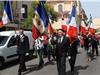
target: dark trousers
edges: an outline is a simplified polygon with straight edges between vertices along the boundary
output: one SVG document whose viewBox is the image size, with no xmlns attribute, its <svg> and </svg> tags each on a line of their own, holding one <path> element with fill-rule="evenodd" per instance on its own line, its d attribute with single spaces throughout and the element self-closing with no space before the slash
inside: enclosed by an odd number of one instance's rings
<svg viewBox="0 0 100 75">
<path fill-rule="evenodd" d="M 71 67 L 71 72 L 75 71 L 74 70 L 76 58 L 76 54 L 72 56 L 71 55 L 71 59 L 69 59 L 70 69 Z"/>
<path fill-rule="evenodd" d="M 49 63 L 51 60 L 51 55 L 55 61 L 55 55 L 54 51 L 50 45 L 47 45 L 47 49 L 48 59 Z"/>
<path fill-rule="evenodd" d="M 55 61 L 55 56 L 53 52 L 52 54 L 49 50 L 48 55 L 48 59 L 49 63 L 51 60 L 51 55 Z"/>
<path fill-rule="evenodd" d="M 25 53 L 21 54 L 19 54 L 19 67 L 18 72 L 21 73 L 21 72 L 26 70 L 25 59 Z"/>
<path fill-rule="evenodd" d="M 96 47 L 92 47 L 92 53 L 93 57 L 94 55 L 95 50 L 96 52 L 97 57 L 99 55 L 98 50 L 98 46 L 94 46 Z"/>
<path fill-rule="evenodd" d="M 85 49 L 88 53 L 89 47 L 89 46 L 85 46 Z"/>
<path fill-rule="evenodd" d="M 43 52 L 44 54 L 43 49 L 39 49 L 38 51 L 39 61 L 39 66 L 43 66 L 44 63 L 43 58 Z"/>
<path fill-rule="evenodd" d="M 47 50 L 46 47 L 47 49 L 47 44 L 44 44 L 44 55 L 47 56 Z"/>
<path fill-rule="evenodd" d="M 55 57 L 57 58 L 56 62 L 57 60 L 57 65 L 58 75 L 66 75 L 66 56 L 65 55 L 61 57 Z"/>
<path fill-rule="evenodd" d="M 88 58 L 90 57 L 90 53 L 89 46 L 85 46 L 85 50 Z"/>
</svg>

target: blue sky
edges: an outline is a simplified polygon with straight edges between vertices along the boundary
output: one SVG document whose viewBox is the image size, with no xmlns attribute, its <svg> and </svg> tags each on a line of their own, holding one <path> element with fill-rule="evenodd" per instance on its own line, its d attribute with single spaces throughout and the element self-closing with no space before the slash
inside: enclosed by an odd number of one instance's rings
<svg viewBox="0 0 100 75">
<path fill-rule="evenodd" d="M 83 8 L 85 11 L 89 19 L 90 12 L 93 18 L 100 18 L 100 0 L 80 0 Z"/>
</svg>

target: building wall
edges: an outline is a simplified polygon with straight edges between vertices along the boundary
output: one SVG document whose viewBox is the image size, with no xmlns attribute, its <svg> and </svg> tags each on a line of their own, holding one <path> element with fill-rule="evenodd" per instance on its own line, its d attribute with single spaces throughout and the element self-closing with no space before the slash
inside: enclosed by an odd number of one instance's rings
<svg viewBox="0 0 100 75">
<path fill-rule="evenodd" d="M 63 9 L 62 8 L 63 12 L 67 11 L 71 11 L 72 10 L 73 0 L 47 0 L 47 3 L 52 5 L 55 11 L 59 12 L 58 9 L 59 9 L 59 5 L 62 5 Z M 76 10 L 77 8 L 77 14 L 79 15 L 81 11 L 82 6 L 81 5 L 80 0 L 76 0 L 77 5 Z"/>
<path fill-rule="evenodd" d="M 72 9 L 73 0 L 47 0 L 47 3 L 53 6 L 54 10 L 60 13 L 58 9 L 60 8 L 58 8 L 60 4 L 61 6 L 62 4 L 62 10 L 63 12 L 67 11 L 71 11 Z M 28 12 L 30 8 L 30 6 L 32 1 L 17 1 L 16 5 L 17 7 L 17 13 L 20 13 L 20 18 L 22 18 L 21 10 L 22 6 L 22 4 L 26 4 L 28 8 Z M 77 3 L 78 7 L 77 5 L 77 13 L 79 14 L 81 6 L 80 2 L 78 1 L 80 0 L 77 0 L 78 5 Z"/>
<path fill-rule="evenodd" d="M 94 18 L 93 20 L 94 28 L 96 29 L 100 28 L 100 18 Z"/>
<path fill-rule="evenodd" d="M 74 1 L 70 0 L 70 1 L 65 0 L 67 1 L 63 0 L 47 0 L 47 3 L 52 5 L 53 6 L 55 11 L 58 12 L 59 12 L 58 8 L 59 10 L 59 5 L 63 5 L 62 6 L 63 13 L 65 11 L 71 11 L 72 6 L 72 2 Z"/>
<path fill-rule="evenodd" d="M 23 5 L 23 4 L 27 5 L 27 16 L 31 5 L 31 1 L 17 1 L 16 5 L 17 7 L 16 6 L 17 12 L 22 20 L 23 17 L 22 16 L 21 9 Z"/>
</svg>

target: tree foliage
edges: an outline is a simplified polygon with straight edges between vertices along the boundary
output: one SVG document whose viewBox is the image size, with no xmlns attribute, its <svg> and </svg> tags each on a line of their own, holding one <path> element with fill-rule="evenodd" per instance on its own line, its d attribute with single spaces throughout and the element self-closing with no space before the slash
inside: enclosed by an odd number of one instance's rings
<svg viewBox="0 0 100 75">
<path fill-rule="evenodd" d="M 4 2 L 2 1 L 0 1 L 0 19 L 2 16 L 4 6 Z"/>
<path fill-rule="evenodd" d="M 56 21 L 59 16 L 58 12 L 54 11 L 53 7 L 52 6 L 52 5 L 45 3 L 44 6 L 45 9 L 48 15 L 49 15 L 49 13 L 53 16 L 50 18 L 54 21 Z"/>
<path fill-rule="evenodd" d="M 2 11 L 4 7 L 4 2 L 2 1 L 0 1 L 0 11 Z"/>
<path fill-rule="evenodd" d="M 32 1 L 30 7 L 28 8 L 30 8 L 28 13 L 28 17 L 23 21 L 23 26 L 26 28 L 32 28 L 33 22 L 32 20 L 33 16 L 34 11 L 35 12 L 37 4 L 39 3 L 35 1 Z"/>
<path fill-rule="evenodd" d="M 31 28 L 33 23 L 32 19 L 33 17 L 33 9 L 31 4 L 30 7 L 28 8 L 30 8 L 28 13 L 28 17 L 25 19 L 24 20 L 22 24 L 23 24 L 24 28 Z"/>
</svg>

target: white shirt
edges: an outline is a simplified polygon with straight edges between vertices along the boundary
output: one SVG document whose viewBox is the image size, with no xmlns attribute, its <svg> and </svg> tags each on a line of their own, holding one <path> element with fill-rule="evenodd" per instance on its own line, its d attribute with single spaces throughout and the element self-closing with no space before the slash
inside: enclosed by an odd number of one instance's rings
<svg viewBox="0 0 100 75">
<path fill-rule="evenodd" d="M 58 43 L 62 43 L 63 39 L 63 35 L 62 37 L 58 38 Z"/>
</svg>

